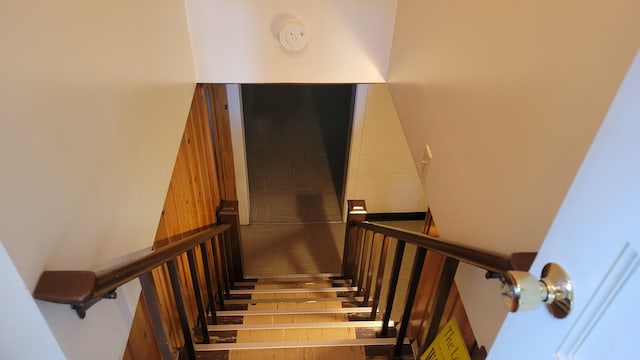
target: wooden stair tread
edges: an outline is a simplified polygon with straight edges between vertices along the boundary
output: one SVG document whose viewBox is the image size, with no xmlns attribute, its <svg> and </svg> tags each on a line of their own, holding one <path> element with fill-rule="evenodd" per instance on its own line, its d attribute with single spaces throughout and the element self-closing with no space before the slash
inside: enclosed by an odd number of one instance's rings
<svg viewBox="0 0 640 360">
<path fill-rule="evenodd" d="M 315 314 L 338 314 L 361 313 L 370 313 L 373 309 L 370 307 L 350 307 L 348 308 L 330 308 L 308 309 L 286 309 L 264 310 L 233 310 L 217 311 L 217 316 L 240 316 L 263 315 L 292 315 Z"/>
<path fill-rule="evenodd" d="M 246 299 L 235 299 L 225 300 L 225 304 L 241 305 L 246 304 L 273 303 L 286 303 L 305 302 L 310 303 L 325 302 L 336 301 L 358 303 L 362 303 L 364 299 L 360 295 L 360 297 L 306 297 L 299 296 L 301 297 L 277 297 L 273 298 L 269 297 L 265 297 Z M 314 292 L 309 294 L 314 295 Z"/>
<path fill-rule="evenodd" d="M 301 279 L 275 279 L 268 281 L 240 281 L 233 283 L 237 287 L 246 287 L 260 285 L 281 285 L 304 284 L 323 284 L 327 287 L 334 285 L 347 285 L 351 284 L 351 281 L 342 279 L 307 279 L 309 280 Z"/>
<path fill-rule="evenodd" d="M 242 350 L 233 350 L 228 352 L 228 360 L 253 360 L 257 359 L 264 360 L 280 360 L 284 359 L 289 360 L 305 359 L 314 360 L 330 359 L 335 360 L 350 360 L 365 359 L 365 351 L 363 346 L 344 346 L 342 347 L 323 347 L 301 348 L 262 349 Z M 216 352 L 202 352 L 199 354 L 216 354 Z"/>
<path fill-rule="evenodd" d="M 372 329 L 364 331 L 374 331 L 382 326 L 382 321 L 348 321 L 348 314 L 370 314 L 371 307 L 354 307 L 356 301 L 361 302 L 363 297 L 337 297 L 339 292 L 343 293 L 356 292 L 356 288 L 350 286 L 350 281 L 328 279 L 335 274 L 292 274 L 279 276 L 259 278 L 254 281 L 246 281 L 235 284 L 249 289 L 232 290 L 231 295 L 250 295 L 251 299 L 233 299 L 228 302 L 240 305 L 247 304 L 247 310 L 229 310 L 216 312 L 219 317 L 234 316 L 242 316 L 242 324 L 209 325 L 208 330 L 211 334 L 223 334 L 230 331 L 236 339 L 236 343 L 224 343 L 196 345 L 196 351 L 213 354 L 217 351 L 226 351 L 229 360 L 262 359 L 311 359 L 356 360 L 365 359 L 365 346 L 392 345 L 396 343 L 394 338 L 379 338 L 357 339 L 357 329 Z"/>
<path fill-rule="evenodd" d="M 209 331 L 249 330 L 283 329 L 298 329 L 321 328 L 378 328 L 382 326 L 382 321 L 344 321 L 340 322 L 315 322 L 293 323 L 273 323 L 259 324 L 255 323 L 251 324 L 234 324 L 212 325 L 207 326 Z M 388 326 L 393 327 L 394 325 L 393 321 L 390 321 Z"/>
<path fill-rule="evenodd" d="M 230 295 L 257 294 L 274 293 L 274 294 L 297 293 L 307 293 L 309 292 L 318 293 L 329 292 L 327 293 L 340 292 L 346 292 L 357 291 L 357 287 L 324 287 L 320 288 L 304 287 L 298 287 L 294 288 L 267 288 L 245 289 L 238 289 L 230 290 Z"/>
<path fill-rule="evenodd" d="M 360 346 L 373 346 L 394 345 L 397 340 L 393 338 L 377 338 L 373 339 L 350 339 L 328 340 L 313 340 L 291 341 L 258 342 L 244 343 L 229 343 L 207 344 L 196 344 L 196 351 L 202 351 L 238 350 L 249 349 L 272 349 L 295 348 L 324 347 Z M 404 343 L 409 344 L 408 339 Z"/>
<path fill-rule="evenodd" d="M 301 273 L 296 274 L 284 274 L 262 275 L 246 275 L 244 280 L 249 280 L 253 279 L 267 282 L 271 280 L 299 279 L 321 279 L 326 280 L 333 277 L 339 277 L 343 275 L 339 273 L 313 273 L 309 274 Z"/>
</svg>

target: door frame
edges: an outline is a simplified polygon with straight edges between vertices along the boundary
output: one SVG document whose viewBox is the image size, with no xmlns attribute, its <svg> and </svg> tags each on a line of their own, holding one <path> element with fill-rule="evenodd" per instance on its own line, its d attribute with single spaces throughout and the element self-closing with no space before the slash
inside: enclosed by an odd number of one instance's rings
<svg viewBox="0 0 640 360">
<path fill-rule="evenodd" d="M 244 127 L 243 110 L 241 88 L 240 84 L 226 84 L 227 96 L 228 112 L 230 124 L 236 186 L 240 225 L 247 225 L 249 222 L 249 211 L 250 207 L 246 152 L 244 132 Z"/>
<path fill-rule="evenodd" d="M 356 181 L 358 172 L 363 133 L 366 103 L 368 91 L 368 84 L 357 84 L 355 88 L 355 92 L 352 115 L 352 119 L 350 137 L 348 148 L 348 156 L 346 164 L 346 179 L 343 193 L 342 216 L 342 221 L 346 222 L 348 214 L 347 203 L 348 199 L 355 199 L 356 194 Z"/>
<path fill-rule="evenodd" d="M 241 225 L 249 225 L 249 212 L 250 206 L 246 151 L 241 84 L 226 84 L 228 109 L 231 132 L 238 205 L 239 216 Z M 356 178 L 362 141 L 362 136 L 366 102 L 368 88 L 368 84 L 355 84 L 355 92 L 350 137 L 349 142 L 345 184 L 342 208 L 343 222 L 346 221 L 347 211 L 347 200 L 355 196 Z"/>
</svg>

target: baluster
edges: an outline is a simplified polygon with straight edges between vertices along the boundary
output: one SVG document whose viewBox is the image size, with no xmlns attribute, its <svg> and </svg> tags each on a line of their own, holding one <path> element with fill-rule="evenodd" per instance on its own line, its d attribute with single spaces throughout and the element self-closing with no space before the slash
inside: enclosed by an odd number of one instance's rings
<svg viewBox="0 0 640 360">
<path fill-rule="evenodd" d="M 191 250 L 187 250 L 187 255 L 189 266 L 191 278 L 194 290 L 194 296 L 196 301 L 196 305 L 198 310 L 198 316 L 200 324 L 200 328 L 203 342 L 209 344 L 210 340 L 208 333 L 208 324 L 206 316 L 206 311 L 203 303 L 198 271 L 197 265 L 196 265 L 194 249 L 189 249 Z"/>
<path fill-rule="evenodd" d="M 363 237 L 364 229 L 358 227 L 356 236 L 355 241 L 355 246 L 354 265 L 352 270 L 351 279 L 352 286 L 356 286 L 358 279 L 358 270 L 359 270 L 362 247 L 364 243 Z"/>
<path fill-rule="evenodd" d="M 371 288 L 373 276 L 374 269 L 376 264 L 375 260 L 378 256 L 379 241 L 380 242 L 378 234 L 374 233 L 373 232 L 370 251 L 369 255 L 368 268 L 366 280 L 364 290 L 365 288 L 363 303 L 364 306 L 368 305 L 371 293 Z"/>
<path fill-rule="evenodd" d="M 352 286 L 355 286 L 355 279 L 354 277 L 355 273 L 356 252 L 358 231 L 359 227 L 358 224 L 366 219 L 366 205 L 364 200 L 348 200 L 348 213 L 346 227 L 343 255 L 343 262 L 342 273 L 345 278 L 351 275 L 352 282 Z"/>
<path fill-rule="evenodd" d="M 390 240 L 388 236 L 384 236 L 382 240 L 381 251 L 376 279 L 376 283 L 375 290 L 373 297 L 372 311 L 370 317 L 371 321 L 375 320 L 376 315 L 379 302 L 386 263 L 386 259 L 388 251 Z"/>
<path fill-rule="evenodd" d="M 242 246 L 240 234 L 240 223 L 238 211 L 238 201 L 234 200 L 222 200 L 217 214 L 219 223 L 227 223 L 231 225 L 231 227 L 228 232 L 228 236 L 226 245 L 227 253 L 227 263 L 229 266 L 230 278 L 231 282 L 242 281 L 244 277 L 242 263 Z"/>
<path fill-rule="evenodd" d="M 213 291 L 213 286 L 211 274 L 211 264 L 207 247 L 207 243 L 205 242 L 200 245 L 201 254 L 206 282 L 208 299 L 209 302 L 208 307 L 210 309 L 213 323 L 215 326 L 217 323 L 217 318 L 215 302 L 215 297 Z"/>
<path fill-rule="evenodd" d="M 382 337 L 388 337 L 388 325 L 393 307 L 398 280 L 405 248 L 405 242 L 398 239 L 396 245 L 396 249 L 393 262 L 392 271 L 390 276 L 389 287 L 385 311 L 383 318 L 383 323 L 380 335 Z"/>
<path fill-rule="evenodd" d="M 192 335 L 187 316 L 184 299 L 177 266 L 175 259 L 170 259 L 167 263 L 168 270 L 178 313 L 183 334 L 185 343 L 185 349 L 189 359 L 196 359 L 195 348 Z"/>
<path fill-rule="evenodd" d="M 445 262 L 438 284 L 435 303 L 433 306 L 432 315 L 426 337 L 422 343 L 422 348 L 421 352 L 422 354 L 435 338 L 444 312 L 444 309 L 448 299 L 450 291 L 453 285 L 455 275 L 459 262 L 458 260 L 452 258 L 446 257 Z"/>
<path fill-rule="evenodd" d="M 402 349 L 412 309 L 424 262 L 427 250 L 421 247 L 418 247 L 415 255 L 411 273 L 410 281 L 406 297 L 406 302 L 400 328 L 398 332 L 396 344 L 394 350 L 394 357 L 400 357 L 402 354 Z"/>
<path fill-rule="evenodd" d="M 223 281 L 225 296 L 229 297 L 230 291 L 230 281 L 229 265 L 228 261 L 226 244 L 227 232 L 221 233 L 218 238 L 218 241 L 220 253 L 220 257 L 222 269 Z"/>
<path fill-rule="evenodd" d="M 366 265 L 367 267 L 367 252 L 368 246 L 369 241 L 367 241 L 368 237 L 368 234 L 372 233 L 371 231 L 365 230 L 364 235 L 362 239 L 362 249 L 360 252 L 359 271 L 357 289 L 357 296 L 362 295 L 362 291 L 364 284 Z"/>
<path fill-rule="evenodd" d="M 147 307 L 155 339 L 156 339 L 162 360 L 172 360 L 174 357 L 173 351 L 169 343 L 163 326 L 161 314 L 154 281 L 150 271 L 142 274 L 139 278 L 142 289 L 143 297 Z"/>
<path fill-rule="evenodd" d="M 357 231 L 358 231 L 357 225 L 353 224 L 347 220 L 345 235 L 345 240 L 343 252 L 343 258 L 342 273 L 345 278 L 353 274 L 354 264 L 355 260 L 354 256 L 356 244 Z"/>
<path fill-rule="evenodd" d="M 226 267 L 228 279 L 230 286 L 236 281 L 235 266 L 235 262 L 233 254 L 233 241 L 231 233 L 231 229 L 223 234 L 224 251 L 226 262 Z"/>
<path fill-rule="evenodd" d="M 225 309 L 223 289 L 224 284 L 222 267 L 221 260 L 218 247 L 217 248 L 218 238 L 213 236 L 210 241 L 212 248 L 212 255 L 214 263 L 215 272 L 216 280 L 216 285 L 218 296 L 220 311 Z"/>
</svg>

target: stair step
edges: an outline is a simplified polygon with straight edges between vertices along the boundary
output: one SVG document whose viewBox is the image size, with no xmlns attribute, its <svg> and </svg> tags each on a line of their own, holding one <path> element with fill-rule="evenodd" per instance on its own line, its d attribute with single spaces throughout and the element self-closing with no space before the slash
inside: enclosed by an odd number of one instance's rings
<svg viewBox="0 0 640 360">
<path fill-rule="evenodd" d="M 281 280 L 276 279 L 276 280 L 266 282 L 246 281 L 240 281 L 233 283 L 237 287 L 245 287 L 259 285 L 278 285 L 301 284 L 307 285 L 318 284 L 327 284 L 327 286 L 336 285 L 347 285 L 352 284 L 350 280 L 337 279 L 333 280 L 329 279 L 303 280 L 293 280 L 289 281 Z"/>
<path fill-rule="evenodd" d="M 353 302 L 362 303 L 365 299 L 361 296 L 357 297 L 334 297 L 312 298 L 276 298 L 254 299 L 230 299 L 224 301 L 225 305 L 232 305 L 257 304 L 260 303 L 297 303 L 306 302 L 310 303 L 317 302 L 327 302 L 332 301 Z"/>
<path fill-rule="evenodd" d="M 231 310 L 217 311 L 216 313 L 218 317 L 223 316 L 240 316 L 263 315 L 293 315 L 316 314 L 338 314 L 361 313 L 370 313 L 373 309 L 370 307 L 351 307 L 349 308 L 330 308 L 308 309 L 287 309 L 265 310 Z"/>
<path fill-rule="evenodd" d="M 195 344 L 196 351 L 211 351 L 234 350 L 269 349 L 296 348 L 331 347 L 358 346 L 376 346 L 395 345 L 396 338 L 376 338 L 374 339 L 352 339 L 330 340 L 295 341 L 262 342 L 248 343 L 229 343 L 207 344 Z M 404 343 L 409 345 L 409 340 L 405 338 Z"/>
<path fill-rule="evenodd" d="M 339 273 L 314 273 L 310 274 L 291 274 L 269 275 L 245 275 L 245 280 L 254 279 L 258 280 L 267 279 L 280 279 L 309 278 L 313 278 L 321 280 L 332 277 L 340 277 L 343 275 Z"/>
<path fill-rule="evenodd" d="M 276 293 L 280 294 L 303 293 L 315 293 L 338 292 L 343 292 L 358 291 L 357 287 L 330 287 L 326 288 L 295 288 L 273 289 L 238 289 L 230 290 L 230 295 L 240 295 L 261 294 Z"/>
<path fill-rule="evenodd" d="M 345 321 L 343 322 L 328 322 L 306 323 L 295 323 L 273 324 L 235 324 L 213 325 L 208 325 L 208 331 L 220 331 L 243 330 L 250 330 L 291 329 L 337 328 L 378 328 L 382 327 L 382 321 Z M 389 321 L 389 326 L 391 329 L 394 325 L 394 321 Z"/>
</svg>

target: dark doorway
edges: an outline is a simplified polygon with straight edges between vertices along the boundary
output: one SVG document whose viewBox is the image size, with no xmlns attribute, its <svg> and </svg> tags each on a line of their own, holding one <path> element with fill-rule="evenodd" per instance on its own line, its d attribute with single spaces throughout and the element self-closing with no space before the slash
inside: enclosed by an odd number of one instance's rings
<svg viewBox="0 0 640 360">
<path fill-rule="evenodd" d="M 354 97 L 354 85 L 242 85 L 242 94 L 249 188 L 250 214 L 250 223 L 305 223 L 341 221 L 347 158 Z"/>
</svg>

